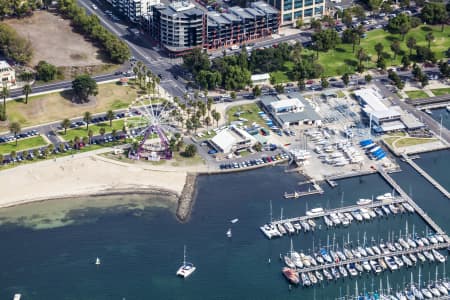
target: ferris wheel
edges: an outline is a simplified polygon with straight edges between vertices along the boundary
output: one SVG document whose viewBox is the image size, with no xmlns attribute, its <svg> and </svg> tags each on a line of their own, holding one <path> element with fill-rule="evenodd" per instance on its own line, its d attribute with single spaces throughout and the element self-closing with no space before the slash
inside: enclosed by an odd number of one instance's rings
<svg viewBox="0 0 450 300">
<path fill-rule="evenodd" d="M 146 96 L 136 98 L 128 107 L 124 124 L 126 131 L 131 134 L 134 142 L 138 142 L 138 148 L 134 151 L 130 151 L 129 157 L 133 159 L 140 159 L 142 158 L 151 160 L 168 159 L 172 159 L 172 152 L 169 146 L 169 141 L 167 134 L 169 133 L 167 129 L 171 122 L 170 113 L 172 107 L 168 100 L 164 102 L 153 100 Z"/>
</svg>

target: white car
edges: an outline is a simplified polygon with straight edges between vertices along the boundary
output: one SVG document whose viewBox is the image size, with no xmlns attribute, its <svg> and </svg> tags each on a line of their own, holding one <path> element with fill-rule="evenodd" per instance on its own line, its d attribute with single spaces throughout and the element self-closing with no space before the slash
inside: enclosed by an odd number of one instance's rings
<svg viewBox="0 0 450 300">
<path fill-rule="evenodd" d="M 94 4 L 92 4 L 92 8 L 95 10 L 97 10 L 98 7 Z"/>
</svg>

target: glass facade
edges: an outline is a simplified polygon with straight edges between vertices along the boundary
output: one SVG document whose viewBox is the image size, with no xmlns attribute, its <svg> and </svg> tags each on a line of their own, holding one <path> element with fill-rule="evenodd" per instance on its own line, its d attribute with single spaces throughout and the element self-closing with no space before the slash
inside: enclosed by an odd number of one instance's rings
<svg viewBox="0 0 450 300">
<path fill-rule="evenodd" d="M 292 0 L 286 0 L 284 1 L 284 5 L 283 7 L 285 11 L 293 9 L 292 8 Z"/>
<path fill-rule="evenodd" d="M 294 19 L 301 19 L 303 16 L 302 17 L 303 11 L 304 10 L 299 10 L 301 11 L 294 12 Z"/>
<path fill-rule="evenodd" d="M 283 20 L 284 22 L 289 21 L 293 20 L 292 19 L 292 14 L 290 13 L 285 14 L 283 16 Z"/>
<path fill-rule="evenodd" d="M 311 17 L 313 14 L 313 9 L 311 8 L 312 9 L 308 9 L 304 10 L 304 17 Z"/>
<path fill-rule="evenodd" d="M 296 0 L 294 3 L 294 8 L 302 8 L 303 6 L 303 0 Z"/>
</svg>

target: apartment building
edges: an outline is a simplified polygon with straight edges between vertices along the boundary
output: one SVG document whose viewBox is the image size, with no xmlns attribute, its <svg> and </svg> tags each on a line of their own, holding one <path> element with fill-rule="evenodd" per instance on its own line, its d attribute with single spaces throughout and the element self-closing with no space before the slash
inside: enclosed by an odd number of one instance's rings
<svg viewBox="0 0 450 300">
<path fill-rule="evenodd" d="M 321 18 L 325 13 L 325 0 L 266 0 L 266 2 L 274 7 L 280 11 L 281 15 L 281 26 L 287 25 L 294 24 L 297 19 L 302 19 L 306 22 L 308 22 L 313 18 Z"/>
<path fill-rule="evenodd" d="M 151 28 L 153 38 L 165 49 L 172 54 L 176 55 L 180 55 L 196 47 L 202 47 L 204 43 L 206 34 L 206 16 L 204 12 L 191 3 L 183 1 L 184 2 L 175 2 L 169 5 L 160 4 L 152 7 Z"/>
<path fill-rule="evenodd" d="M 147 14 L 153 5 L 159 4 L 161 2 L 158 0 L 107 0 L 113 7 L 117 9 L 119 13 L 126 17 L 129 20 L 134 23 L 141 23 L 141 17 Z"/>
</svg>

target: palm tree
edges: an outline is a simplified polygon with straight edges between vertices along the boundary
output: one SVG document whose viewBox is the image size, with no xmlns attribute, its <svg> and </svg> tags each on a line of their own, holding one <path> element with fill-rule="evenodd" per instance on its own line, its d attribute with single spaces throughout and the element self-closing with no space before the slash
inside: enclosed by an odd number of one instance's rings
<svg viewBox="0 0 450 300">
<path fill-rule="evenodd" d="M 89 126 L 90 121 L 91 123 L 92 118 L 92 114 L 89 112 L 85 112 L 83 118 L 83 119 L 86 123 L 86 127 L 87 125 L 86 129 L 88 130 Z"/>
<path fill-rule="evenodd" d="M 90 139 L 89 137 L 85 136 L 82 138 L 82 142 L 85 146 L 86 145 L 89 143 Z"/>
<path fill-rule="evenodd" d="M 104 127 L 101 127 L 99 131 L 100 135 L 103 137 L 106 131 Z"/>
<path fill-rule="evenodd" d="M 3 99 L 3 110 L 1 118 L 2 121 L 6 121 L 6 99 L 9 95 L 9 91 L 7 86 L 4 83 L 2 90 L 2 94 L 1 92 Z"/>
<path fill-rule="evenodd" d="M 9 155 L 12 161 L 14 162 L 15 157 L 16 159 L 17 154 L 15 150 L 11 151 L 10 155 Z"/>
<path fill-rule="evenodd" d="M 80 137 L 76 136 L 75 137 L 73 140 L 74 146 L 78 149 L 79 149 Z"/>
<path fill-rule="evenodd" d="M 47 148 L 49 153 L 53 153 L 54 149 L 55 149 L 53 144 L 52 143 L 48 145 Z"/>
<path fill-rule="evenodd" d="M 212 116 L 215 121 L 216 121 L 217 125 L 218 128 L 218 123 L 221 117 L 221 114 L 219 112 L 215 111 L 214 112 Z"/>
<path fill-rule="evenodd" d="M 357 53 L 357 58 L 359 63 L 358 67 L 361 71 L 363 66 L 362 63 L 367 57 L 367 54 L 366 54 L 364 49 L 363 48 L 359 48 L 358 52 Z"/>
<path fill-rule="evenodd" d="M 17 135 L 21 130 L 21 128 L 20 123 L 16 122 L 12 122 L 9 126 L 9 129 L 12 134 L 14 134 L 15 139 L 16 143 L 16 147 L 18 142 Z"/>
<path fill-rule="evenodd" d="M 381 57 L 381 55 L 383 51 L 384 47 L 382 43 L 378 43 L 376 44 L 375 44 L 374 48 L 377 54 L 377 61 L 379 61 Z"/>
<path fill-rule="evenodd" d="M 112 129 L 112 130 L 111 134 L 113 139 L 113 143 L 115 143 L 117 134 L 117 130 L 116 129 Z"/>
<path fill-rule="evenodd" d="M 428 49 L 430 49 L 431 43 L 434 40 L 434 36 L 432 32 L 428 32 L 425 37 L 425 38 L 428 43 Z"/>
<path fill-rule="evenodd" d="M 409 37 L 407 40 L 407 47 L 408 47 L 410 51 L 409 55 L 411 56 L 413 48 L 416 46 L 416 39 L 413 37 Z"/>
<path fill-rule="evenodd" d="M 391 45 L 390 47 L 392 51 L 394 54 L 394 60 L 395 60 L 397 55 L 399 54 L 401 50 L 401 46 L 399 41 L 397 40 L 395 40 Z"/>
<path fill-rule="evenodd" d="M 90 145 L 92 142 L 93 132 L 91 128 L 88 132 L 89 142 Z"/>
<path fill-rule="evenodd" d="M 114 119 L 115 115 L 113 111 L 112 110 L 108 110 L 110 111 L 107 111 L 106 116 L 107 118 L 110 122 L 110 127 L 112 127 L 112 120 Z"/>
<path fill-rule="evenodd" d="M 138 67 L 134 66 L 133 68 L 133 72 L 135 76 L 135 81 L 137 79 L 137 75 L 139 71 Z"/>
<path fill-rule="evenodd" d="M 61 127 L 64 128 L 64 135 L 66 134 L 67 128 L 69 128 L 71 124 L 70 120 L 68 119 L 64 119 L 61 124 Z"/>
<path fill-rule="evenodd" d="M 4 160 L 4 155 L 2 154 L 0 154 L 0 165 L 2 165 Z"/>
<path fill-rule="evenodd" d="M 31 85 L 27 83 L 23 88 L 23 92 L 25 96 L 25 104 L 29 103 L 28 102 L 28 97 L 29 95 L 32 91 Z"/>
</svg>

